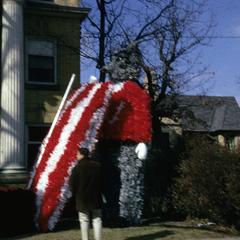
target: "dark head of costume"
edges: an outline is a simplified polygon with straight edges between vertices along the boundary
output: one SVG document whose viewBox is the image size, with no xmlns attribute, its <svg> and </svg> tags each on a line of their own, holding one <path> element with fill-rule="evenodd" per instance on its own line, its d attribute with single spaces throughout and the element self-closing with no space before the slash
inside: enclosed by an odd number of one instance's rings
<svg viewBox="0 0 240 240">
<path fill-rule="evenodd" d="M 113 54 L 111 58 L 111 61 L 108 65 L 104 66 L 103 70 L 104 70 L 109 74 L 111 82 L 115 83 L 124 81 L 129 80 L 137 81 L 139 77 L 141 69 L 140 70 L 141 62 L 140 53 L 138 48 L 136 44 L 135 43 L 131 43 L 131 44 L 123 46 L 119 51 Z"/>
</svg>

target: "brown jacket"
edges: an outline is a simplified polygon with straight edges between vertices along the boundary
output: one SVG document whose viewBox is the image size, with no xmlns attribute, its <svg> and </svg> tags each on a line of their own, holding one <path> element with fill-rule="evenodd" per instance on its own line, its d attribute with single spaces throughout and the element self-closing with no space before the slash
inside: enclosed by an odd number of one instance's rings
<svg viewBox="0 0 240 240">
<path fill-rule="evenodd" d="M 101 194 L 101 166 L 99 162 L 94 161 L 90 159 L 81 159 L 72 171 L 72 174 L 69 181 L 69 187 L 75 199 L 76 205 L 76 211 L 84 211 L 101 208 L 102 201 Z"/>
</svg>

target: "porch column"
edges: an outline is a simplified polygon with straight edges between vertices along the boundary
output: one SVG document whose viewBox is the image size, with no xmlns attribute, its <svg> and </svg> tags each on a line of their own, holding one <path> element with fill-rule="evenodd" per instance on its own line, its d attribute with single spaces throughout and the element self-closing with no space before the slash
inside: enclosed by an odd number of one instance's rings
<svg viewBox="0 0 240 240">
<path fill-rule="evenodd" d="M 0 144 L 0 170 L 12 170 L 10 171 L 20 170 L 25 168 L 24 153 L 24 59 L 23 44 L 24 46 L 23 37 L 24 34 L 23 29 L 23 6 L 24 0 L 2 0 L 2 39 L 1 50 L 2 52 L 1 57 L 2 71 L 1 94 L 1 116 L 0 114 L 1 121 Z"/>
</svg>

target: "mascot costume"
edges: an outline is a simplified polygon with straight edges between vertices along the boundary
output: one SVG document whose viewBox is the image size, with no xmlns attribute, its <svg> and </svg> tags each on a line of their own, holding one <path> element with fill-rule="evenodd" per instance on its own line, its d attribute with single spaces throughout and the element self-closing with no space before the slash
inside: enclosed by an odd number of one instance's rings
<svg viewBox="0 0 240 240">
<path fill-rule="evenodd" d="M 112 141 L 118 141 L 118 153 L 114 161 L 118 170 L 120 182 L 118 196 L 118 215 L 133 224 L 139 223 L 141 220 L 143 204 L 143 179 L 144 175 L 143 168 L 147 153 L 147 145 L 151 139 L 151 127 L 150 98 L 147 93 L 136 81 L 139 71 L 136 65 L 136 58 L 134 48 L 131 46 L 122 50 L 113 56 L 112 61 L 105 69 L 109 74 L 111 81 L 103 83 L 91 82 L 83 85 L 69 96 L 65 104 L 58 117 L 55 125 L 44 139 L 39 151 L 36 163 L 33 169 L 29 184 L 29 188 L 36 194 L 36 206 L 35 223 L 41 231 L 53 230 L 59 219 L 67 201 L 71 196 L 68 185 L 69 178 L 73 167 L 77 164 L 76 157 L 76 152 L 79 147 L 87 147 L 92 154 L 97 147 L 99 142 L 103 140 Z M 113 190 L 114 187 L 114 179 L 107 179 Z M 105 169 L 105 175 L 109 177 L 112 173 Z M 111 206 L 111 198 L 107 196 L 107 201 Z M 109 211 L 115 211 L 109 207 Z"/>
</svg>

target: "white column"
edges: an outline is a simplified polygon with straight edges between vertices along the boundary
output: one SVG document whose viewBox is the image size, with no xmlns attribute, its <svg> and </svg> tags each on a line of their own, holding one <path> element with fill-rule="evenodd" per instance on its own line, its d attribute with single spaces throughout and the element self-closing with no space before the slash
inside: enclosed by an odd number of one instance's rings
<svg viewBox="0 0 240 240">
<path fill-rule="evenodd" d="M 1 61 L 2 65 L 1 98 L 1 116 L 0 151 L 0 170 L 20 170 L 25 168 L 24 153 L 24 69 L 23 34 L 23 4 L 24 0 L 2 0 L 3 7 L 2 16 L 2 44 L 1 48 L 2 52 L 2 57 Z"/>
</svg>

